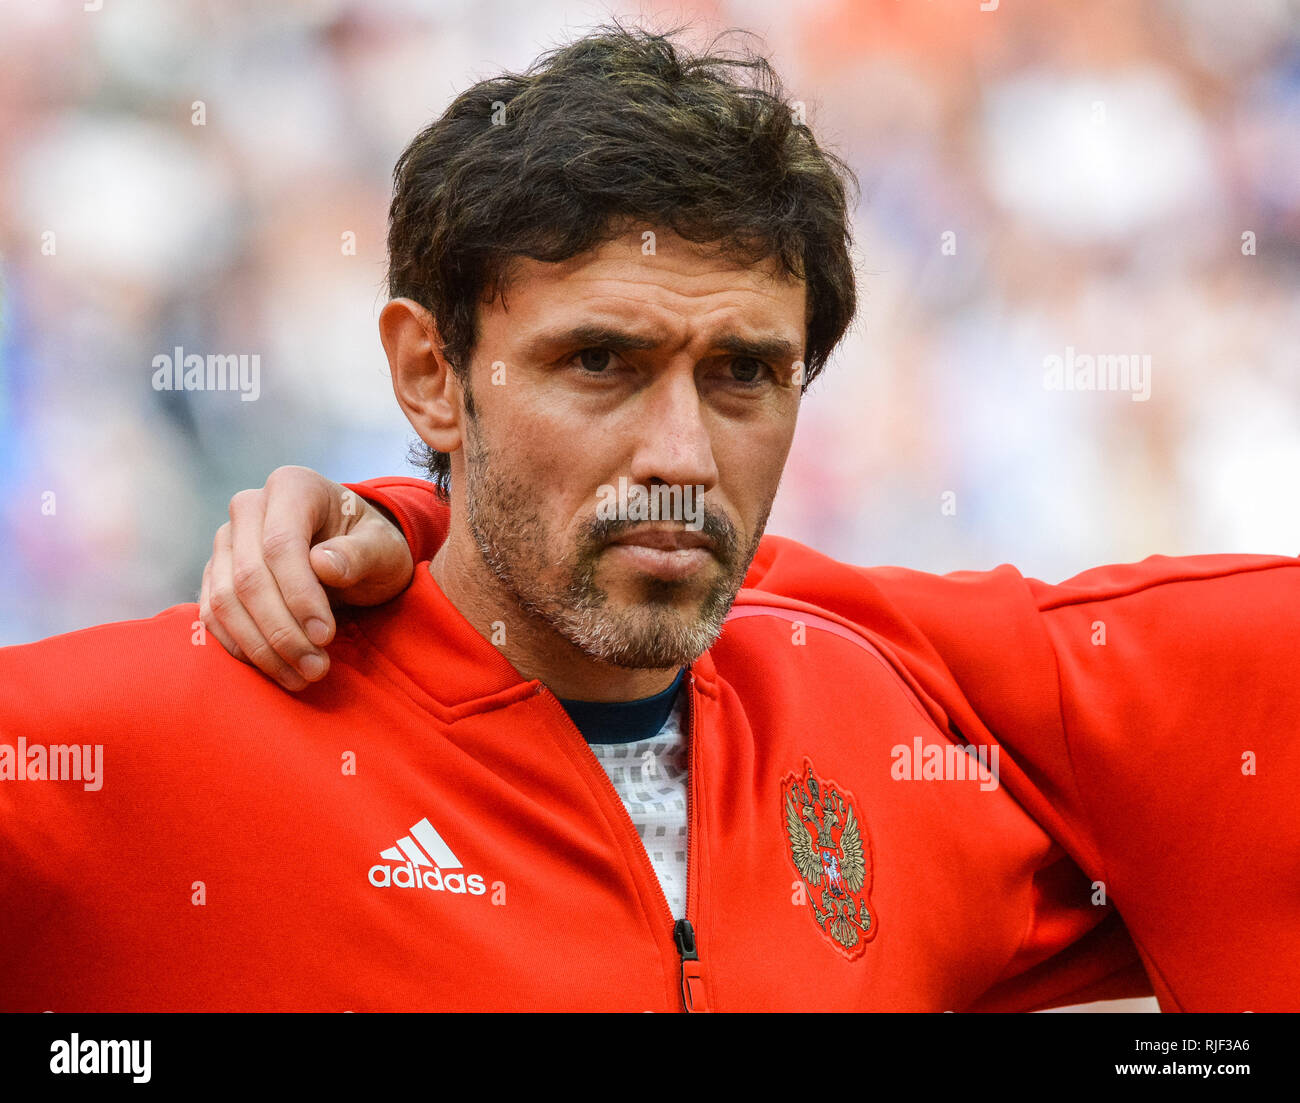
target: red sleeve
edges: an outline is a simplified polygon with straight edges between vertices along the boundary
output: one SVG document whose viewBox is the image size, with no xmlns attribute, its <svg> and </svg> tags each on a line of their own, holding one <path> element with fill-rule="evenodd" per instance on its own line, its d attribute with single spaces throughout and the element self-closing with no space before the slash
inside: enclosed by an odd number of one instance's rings
<svg viewBox="0 0 1300 1103">
<path fill-rule="evenodd" d="M 432 558 L 446 538 L 449 522 L 449 505 L 432 482 L 422 479 L 403 477 L 380 477 L 358 483 L 342 484 L 363 498 L 388 510 L 397 521 L 411 549 L 414 562 L 419 563 Z"/>
<path fill-rule="evenodd" d="M 1300 777 L 1300 676 L 1300 560 L 1285 557 L 1215 555 L 1184 558 L 1152 557 L 1133 565 L 1096 568 L 1057 586 L 1027 580 L 1039 623 L 1053 653 L 1060 690 L 1059 720 L 1022 760 L 1041 778 L 1076 829 L 1079 846 L 1096 853 L 1106 885 L 1143 951 L 1157 988 L 1187 1010 L 1300 1010 L 1300 897 L 1294 888 L 1300 863 L 1300 817 L 1296 813 L 1295 783 Z M 1023 728 L 1015 739 L 1030 745 Z"/>
<path fill-rule="evenodd" d="M 866 569 L 834 564 L 810 571 L 791 542 L 776 540 L 756 559 L 749 585 L 814 603 L 893 637 L 897 655 L 969 740 L 1001 747 L 1004 783 L 1118 908 L 1166 1010 L 1229 1011 L 1300 1010 L 1300 896 L 1294 891 L 1300 862 L 1300 817 L 1295 814 L 1295 780 L 1300 777 L 1300 675 L 1300 561 L 1292 557 L 1236 555 L 1163 557 L 1093 569 L 1056 586 L 1025 578 L 1011 567 L 938 576 L 893 567 Z"/>
</svg>

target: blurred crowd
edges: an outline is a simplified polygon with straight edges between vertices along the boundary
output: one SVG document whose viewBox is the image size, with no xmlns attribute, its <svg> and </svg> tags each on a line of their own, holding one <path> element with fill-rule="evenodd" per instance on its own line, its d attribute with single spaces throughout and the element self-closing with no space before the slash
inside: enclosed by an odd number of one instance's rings
<svg viewBox="0 0 1300 1103">
<path fill-rule="evenodd" d="M 384 295 L 384 230 L 394 160 L 411 137 L 469 82 L 515 68 L 613 14 L 756 31 L 817 135 L 851 163 L 863 186 L 855 217 L 861 310 L 855 327 L 805 401 L 795 445 L 769 528 L 852 562 L 945 571 L 1010 564 L 1053 583 L 1095 564 L 1162 554 L 1300 551 L 1300 7 L 1287 0 L 1034 0 L 745 0 L 629 6 L 547 0 L 298 0 L 0 0 L 0 646 L 155 611 L 192 598 L 229 496 L 283 463 L 307 464 L 340 481 L 406 473 L 410 430 L 393 399 L 375 323 Z M 176 350 L 260 357 L 260 396 L 154 389 L 154 359 Z M 1084 355 L 1150 358 L 1149 391 L 1051 388 L 1049 360 Z"/>
</svg>

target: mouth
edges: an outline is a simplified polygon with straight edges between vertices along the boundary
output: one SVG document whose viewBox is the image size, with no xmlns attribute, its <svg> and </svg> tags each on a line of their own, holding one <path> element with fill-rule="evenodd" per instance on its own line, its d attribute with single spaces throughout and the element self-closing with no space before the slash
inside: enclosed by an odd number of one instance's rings
<svg viewBox="0 0 1300 1103">
<path fill-rule="evenodd" d="M 713 557 L 713 541 L 702 533 L 679 528 L 669 529 L 644 528 L 623 533 L 611 540 L 606 549 L 615 559 L 638 571 L 666 581 L 683 581 L 698 573 Z"/>
<path fill-rule="evenodd" d="M 680 528 L 642 528 L 619 534 L 610 541 L 610 546 L 633 546 L 665 551 L 674 551 L 697 548 L 703 548 L 711 552 L 715 542 L 703 532 Z"/>
</svg>

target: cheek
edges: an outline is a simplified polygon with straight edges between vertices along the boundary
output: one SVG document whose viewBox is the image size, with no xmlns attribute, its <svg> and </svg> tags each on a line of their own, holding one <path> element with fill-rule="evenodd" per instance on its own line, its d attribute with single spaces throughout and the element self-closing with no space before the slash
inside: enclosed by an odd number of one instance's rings
<svg viewBox="0 0 1300 1103">
<path fill-rule="evenodd" d="M 598 472 L 587 467 L 592 457 L 573 433 L 551 436 L 530 420 L 513 429 L 505 425 L 493 427 L 490 437 L 483 441 L 490 455 L 485 465 L 490 472 L 494 508 L 504 523 L 512 516 L 516 522 L 527 527 L 531 539 L 544 553 L 548 565 L 570 557 L 581 539 L 582 529 L 596 519 L 598 501 Z"/>
<path fill-rule="evenodd" d="M 770 503 L 776 492 L 793 439 L 793 431 L 783 426 L 772 426 L 754 430 L 737 439 L 726 442 L 723 450 L 715 453 L 722 486 L 729 500 L 753 513 Z"/>
<path fill-rule="evenodd" d="M 566 482 L 590 456 L 591 422 L 576 415 L 571 407 L 549 395 L 546 387 L 535 385 L 532 380 L 525 379 L 511 386 L 491 387 L 493 393 L 480 405 L 482 427 L 489 435 L 494 448 L 512 469 L 526 469 L 549 476 L 552 482 L 563 473 Z"/>
<path fill-rule="evenodd" d="M 596 426 L 589 414 L 573 411 L 570 407 L 547 409 L 544 404 L 509 427 L 500 447 L 511 452 L 510 468 L 518 473 L 524 468 L 536 487 L 538 501 L 571 544 L 578 527 L 595 520 L 603 486 L 615 486 L 620 475 L 626 475 L 626 430 L 611 417 L 608 424 Z"/>
</svg>

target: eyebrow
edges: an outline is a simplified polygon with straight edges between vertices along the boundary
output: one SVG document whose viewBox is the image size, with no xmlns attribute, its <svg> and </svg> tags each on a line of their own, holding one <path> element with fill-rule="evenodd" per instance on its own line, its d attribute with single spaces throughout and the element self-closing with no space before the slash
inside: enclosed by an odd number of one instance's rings
<svg viewBox="0 0 1300 1103">
<path fill-rule="evenodd" d="M 658 347 L 659 341 L 653 337 L 599 324 L 581 324 L 573 327 L 541 333 L 532 338 L 525 347 L 525 355 L 534 359 L 540 358 L 550 349 L 565 347 L 605 347 L 616 351 L 635 350 L 646 351 Z M 775 334 L 749 338 L 726 332 L 713 340 L 713 346 L 735 355 L 768 360 L 794 360 L 800 357 L 802 350 L 801 344 Z"/>
</svg>

